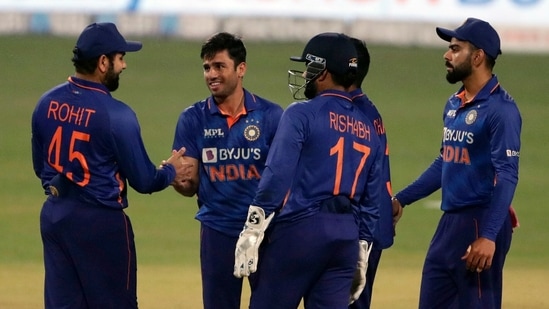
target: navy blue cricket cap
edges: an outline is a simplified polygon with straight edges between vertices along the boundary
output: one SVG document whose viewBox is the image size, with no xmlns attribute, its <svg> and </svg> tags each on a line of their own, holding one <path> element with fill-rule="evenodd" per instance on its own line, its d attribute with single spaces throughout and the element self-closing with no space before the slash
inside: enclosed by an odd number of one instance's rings
<svg viewBox="0 0 549 309">
<path fill-rule="evenodd" d="M 500 39 L 498 34 L 494 28 L 487 22 L 476 18 L 468 18 L 463 24 L 454 30 L 451 30 L 438 27 L 436 28 L 436 32 L 441 39 L 450 42 L 453 37 L 461 41 L 468 41 L 476 47 L 483 50 L 487 54 L 494 59 L 496 59 L 498 55 L 502 53 L 500 47 Z"/>
<path fill-rule="evenodd" d="M 80 35 L 73 50 L 73 60 L 83 60 L 90 59 L 116 52 L 132 52 L 139 51 L 142 47 L 142 42 L 126 41 L 124 37 L 119 32 L 115 24 L 107 22 L 104 23 L 94 23 L 87 26 Z"/>
<path fill-rule="evenodd" d="M 339 33 L 326 32 L 317 35 L 310 39 L 306 45 L 301 56 L 291 56 L 289 60 L 308 63 L 313 62 L 324 64 L 327 70 L 335 74 L 341 75 L 346 74 L 349 70 L 357 68 L 357 52 L 351 40 L 346 35 Z"/>
</svg>

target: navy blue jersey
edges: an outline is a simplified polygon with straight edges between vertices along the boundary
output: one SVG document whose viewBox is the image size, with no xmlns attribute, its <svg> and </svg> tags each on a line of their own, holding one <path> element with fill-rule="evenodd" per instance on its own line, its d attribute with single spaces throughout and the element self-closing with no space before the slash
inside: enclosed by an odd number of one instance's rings
<svg viewBox="0 0 549 309">
<path fill-rule="evenodd" d="M 392 193 L 389 158 L 389 150 L 386 132 L 381 115 L 376 107 L 363 91 L 360 88 L 350 92 L 353 101 L 357 106 L 370 120 L 380 140 L 381 146 L 384 151 L 381 167 L 382 179 L 380 189 L 380 201 L 381 199 L 379 218 L 375 231 L 374 248 L 383 249 L 389 248 L 394 243 L 394 234 L 391 197 Z"/>
<path fill-rule="evenodd" d="M 442 210 L 450 212 L 470 207 L 489 207 L 488 218 L 479 232 L 479 236 L 494 240 L 508 214 L 518 180 L 518 172 L 520 148 L 521 116 L 517 106 L 512 97 L 502 88 L 495 74 L 472 101 L 464 102 L 464 91 L 463 87 L 455 94 L 450 97 L 445 107 L 443 117 L 444 124 L 441 154 L 421 176 L 407 188 L 396 196 L 403 205 L 410 204 L 442 187 Z"/>
<path fill-rule="evenodd" d="M 183 111 L 178 119 L 173 146 L 178 149 L 183 146 L 187 148 L 185 155 L 197 159 L 200 163 L 199 173 L 198 202 L 199 208 L 196 218 L 204 224 L 214 229 L 232 236 L 238 236 L 241 231 L 258 184 L 262 174 L 269 149 L 283 111 L 280 106 L 268 101 L 245 90 L 245 97 L 244 104 L 246 112 L 233 123 L 229 118 L 221 113 L 215 102 L 213 97 L 196 103 Z"/>
<path fill-rule="evenodd" d="M 267 159 L 267 165 L 263 174 L 253 204 L 264 208 L 267 214 L 282 208 L 276 218 L 277 222 L 298 220 L 319 213 L 322 201 L 338 195 L 349 197 L 354 205 L 360 207 L 360 239 L 372 241 L 376 222 L 379 215 L 379 188 L 381 180 L 381 160 L 383 153 L 378 136 L 373 126 L 366 116 L 353 104 L 349 94 L 341 91 L 329 90 L 308 101 L 292 103 L 284 112 Z"/>
<path fill-rule="evenodd" d="M 166 188 L 175 178 L 174 166 L 168 165 L 160 169 L 149 159 L 143 144 L 136 115 L 129 106 L 113 98 L 107 88 L 101 84 L 79 79 L 73 76 L 66 82 L 45 93 L 40 99 L 32 115 L 32 153 L 34 170 L 47 194 L 50 181 L 58 172 L 77 185 L 84 195 L 102 205 L 119 209 L 127 207 L 127 183 L 139 193 L 152 193 Z"/>
</svg>

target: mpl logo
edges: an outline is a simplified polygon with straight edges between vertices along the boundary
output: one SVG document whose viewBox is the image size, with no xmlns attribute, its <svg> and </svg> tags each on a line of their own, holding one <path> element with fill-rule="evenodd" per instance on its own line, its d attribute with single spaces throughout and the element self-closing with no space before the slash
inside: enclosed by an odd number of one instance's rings
<svg viewBox="0 0 549 309">
<path fill-rule="evenodd" d="M 202 162 L 205 163 L 216 163 L 218 160 L 218 153 L 217 148 L 203 148 L 202 153 Z"/>
<path fill-rule="evenodd" d="M 204 137 L 207 138 L 219 138 L 224 136 L 224 133 L 222 129 L 220 128 L 210 128 L 208 129 L 204 129 Z"/>
</svg>

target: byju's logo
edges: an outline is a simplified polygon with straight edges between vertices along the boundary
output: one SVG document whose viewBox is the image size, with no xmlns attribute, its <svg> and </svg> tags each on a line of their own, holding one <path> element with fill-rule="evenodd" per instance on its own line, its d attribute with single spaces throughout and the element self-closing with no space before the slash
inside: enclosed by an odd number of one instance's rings
<svg viewBox="0 0 549 309">
<path fill-rule="evenodd" d="M 218 160 L 218 153 L 217 148 L 204 148 L 202 151 L 202 161 L 205 163 L 216 163 Z"/>
<path fill-rule="evenodd" d="M 516 150 L 507 149 L 506 151 L 507 157 L 520 157 L 520 152 Z"/>
<path fill-rule="evenodd" d="M 207 129 L 204 129 L 204 138 L 219 138 L 224 136 L 224 133 L 222 129 L 220 128 L 211 128 Z"/>
</svg>

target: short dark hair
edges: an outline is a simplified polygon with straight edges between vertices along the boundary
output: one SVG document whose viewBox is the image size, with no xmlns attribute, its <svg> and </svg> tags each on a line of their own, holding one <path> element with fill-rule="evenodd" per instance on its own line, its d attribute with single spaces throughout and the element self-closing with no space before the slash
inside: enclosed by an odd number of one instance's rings
<svg viewBox="0 0 549 309">
<path fill-rule="evenodd" d="M 496 60 L 492 57 L 490 55 L 486 54 L 486 62 L 487 66 L 490 70 L 494 70 L 493 69 L 496 63 Z"/>
<path fill-rule="evenodd" d="M 331 72 L 333 82 L 336 84 L 344 87 L 347 88 L 356 83 L 357 75 L 357 70 L 354 68 L 350 68 L 349 71 L 343 74 L 338 74 Z"/>
<path fill-rule="evenodd" d="M 486 62 L 486 67 L 491 70 L 493 70 L 494 66 L 495 66 L 496 62 L 495 58 L 494 58 L 484 51 Z M 471 52 L 473 52 L 480 49 L 471 43 L 469 41 L 468 44 L 470 46 Z"/>
<path fill-rule="evenodd" d="M 358 66 L 356 79 L 354 83 L 355 86 L 360 88 L 364 80 L 368 73 L 370 64 L 370 55 L 366 43 L 362 40 L 355 38 L 351 38 L 351 40 L 356 49 L 357 55 Z"/>
<path fill-rule="evenodd" d="M 72 57 L 72 61 L 74 66 L 77 73 L 86 74 L 86 75 L 93 74 L 97 66 L 100 56 L 90 59 L 78 60 Z M 109 54 L 106 55 L 110 62 L 113 62 L 116 54 L 118 53 L 116 52 Z"/>
<path fill-rule="evenodd" d="M 241 63 L 246 61 L 246 57 L 247 53 L 243 42 L 240 37 L 226 32 L 220 32 L 211 36 L 202 46 L 200 55 L 201 59 L 209 58 L 213 58 L 217 53 L 227 49 L 230 58 L 234 61 L 235 67 Z"/>
</svg>

